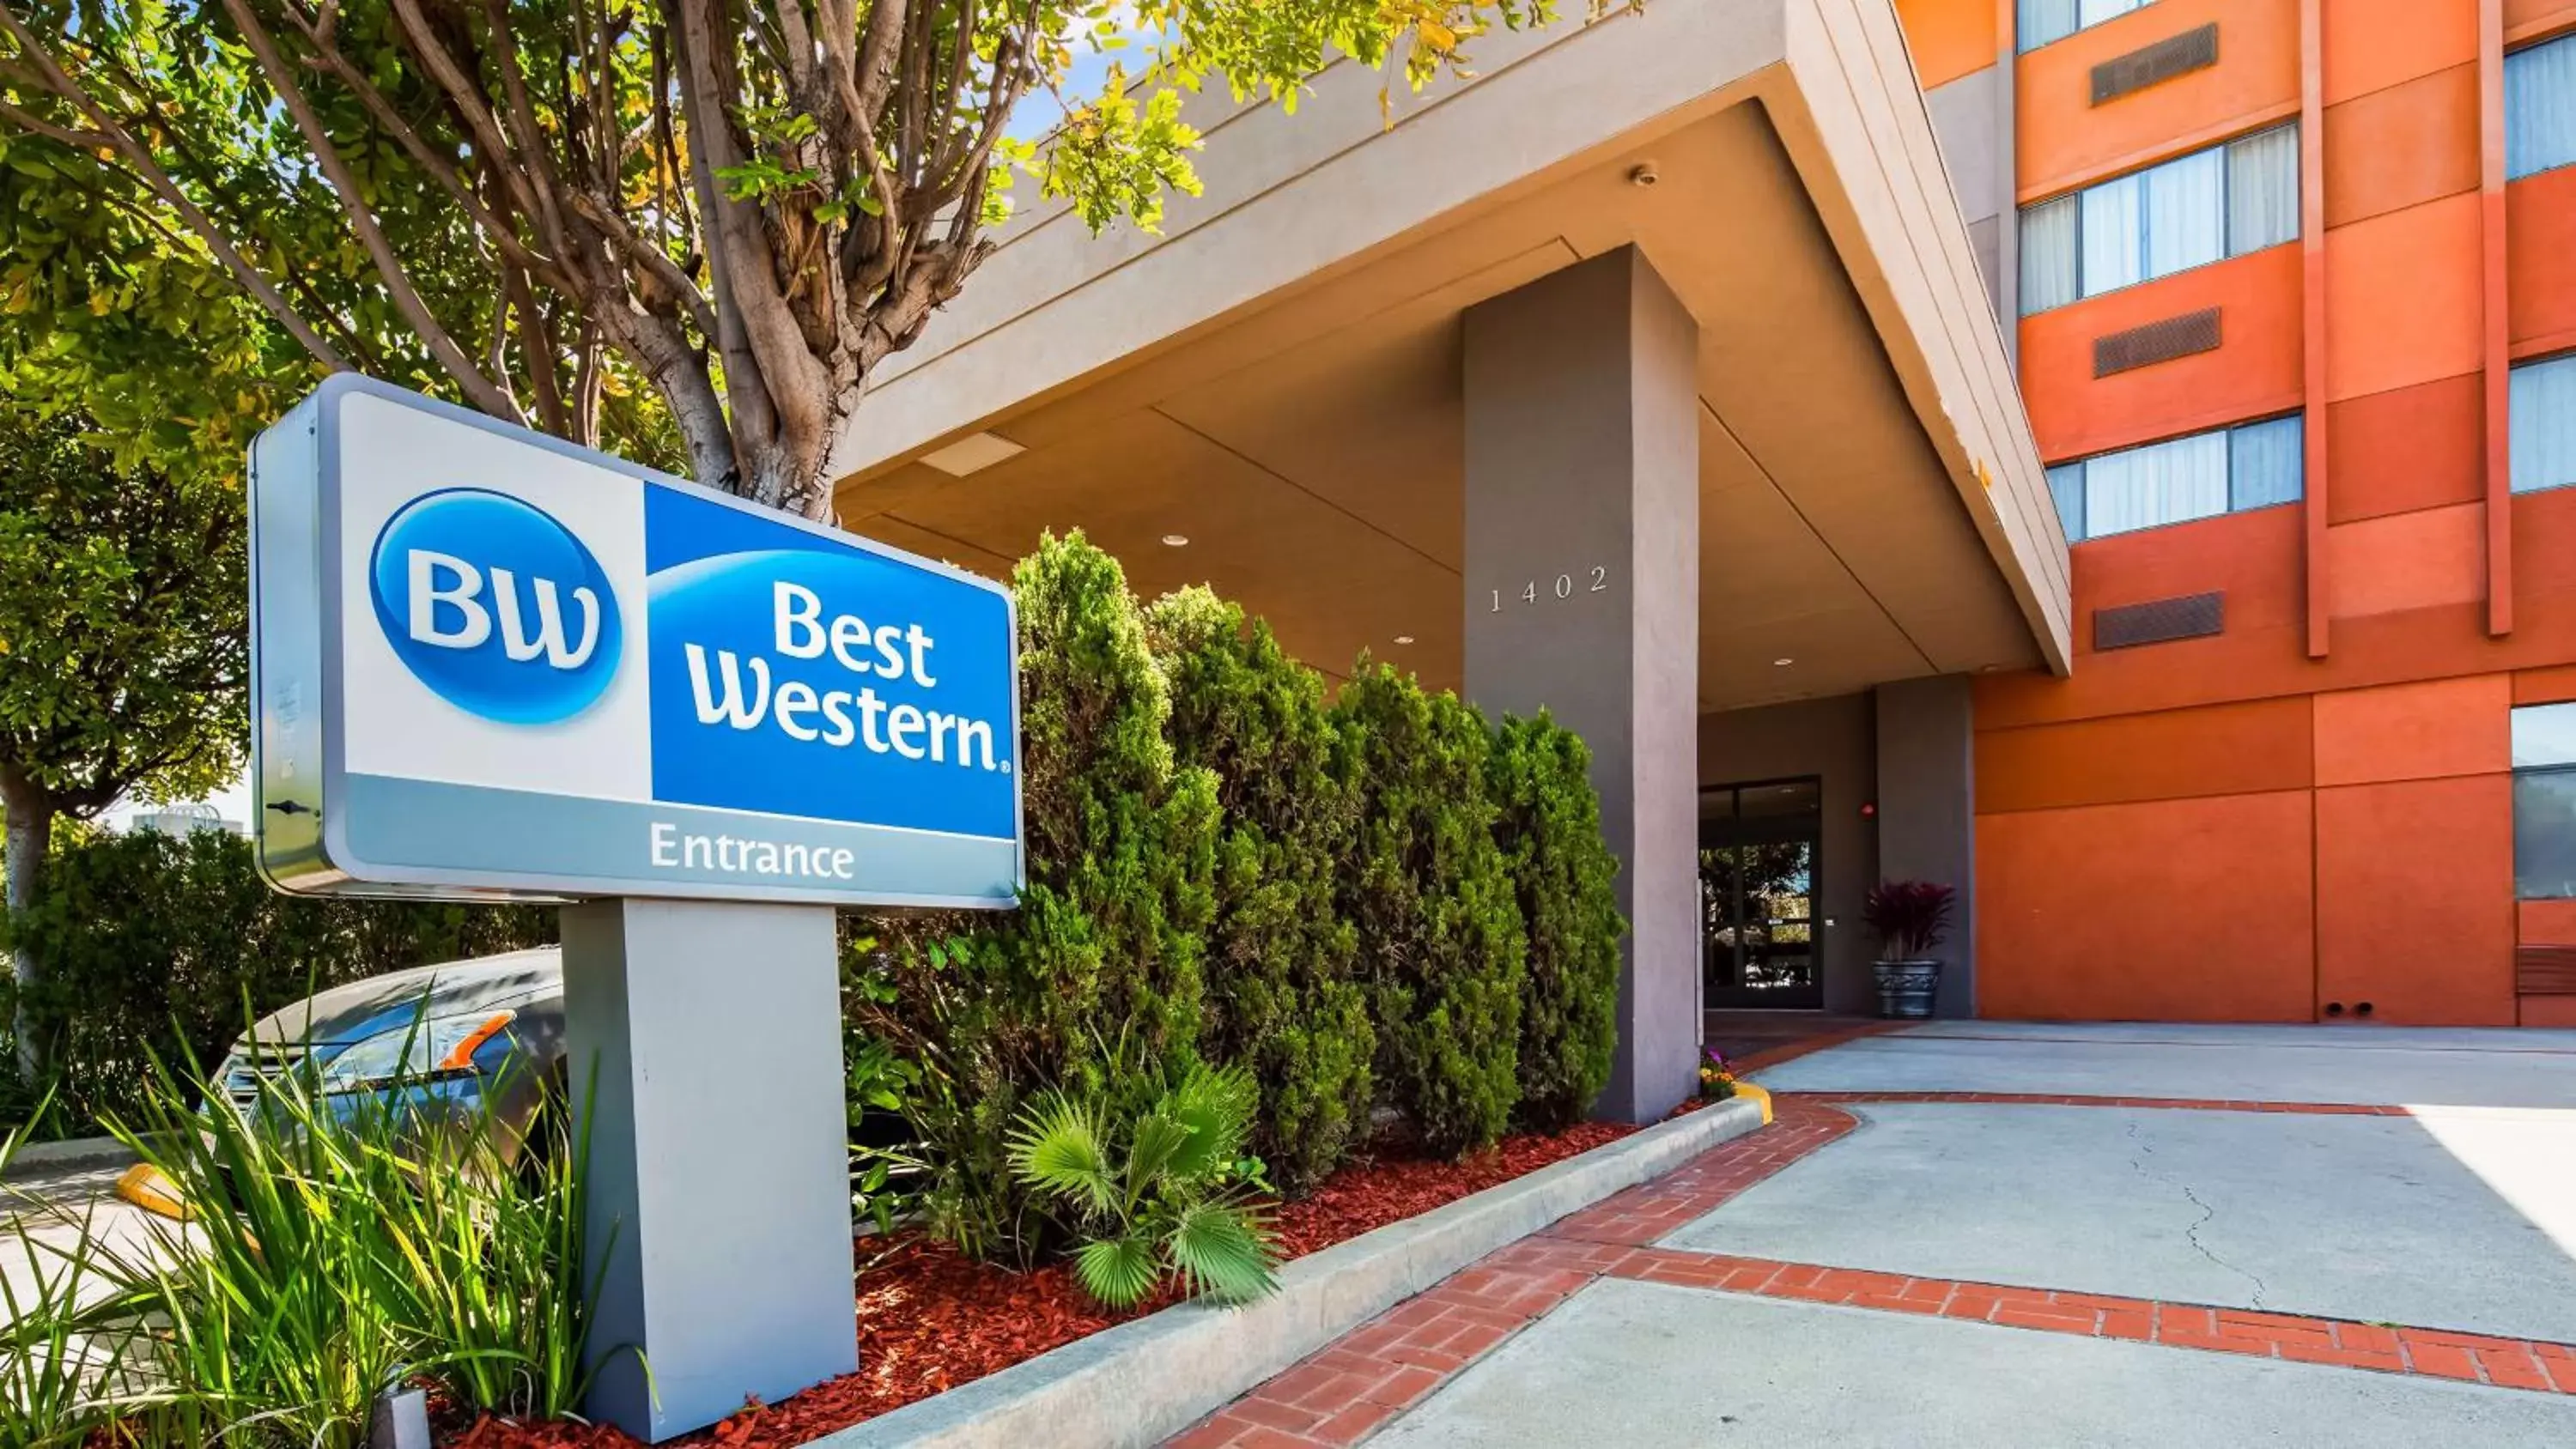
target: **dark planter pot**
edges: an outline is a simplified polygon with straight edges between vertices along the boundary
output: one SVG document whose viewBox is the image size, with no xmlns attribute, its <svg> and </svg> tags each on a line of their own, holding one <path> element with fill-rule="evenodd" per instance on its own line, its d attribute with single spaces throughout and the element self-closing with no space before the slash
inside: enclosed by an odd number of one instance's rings
<svg viewBox="0 0 2576 1449">
<path fill-rule="evenodd" d="M 1942 963 L 1933 959 L 1878 961 L 1874 968 L 1882 1017 L 1893 1019 L 1927 1019 L 1933 1017 Z"/>
</svg>

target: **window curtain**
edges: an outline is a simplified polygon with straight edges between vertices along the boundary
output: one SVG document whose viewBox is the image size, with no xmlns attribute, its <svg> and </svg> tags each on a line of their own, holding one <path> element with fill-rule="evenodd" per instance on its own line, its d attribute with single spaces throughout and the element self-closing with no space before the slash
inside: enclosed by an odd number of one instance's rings
<svg viewBox="0 0 2576 1449">
<path fill-rule="evenodd" d="M 2022 209 L 2021 219 L 2020 266 L 2020 308 L 2026 316 L 2074 302 L 2079 297 L 2078 232 L 2080 197 L 2070 195 Z"/>
<path fill-rule="evenodd" d="M 2211 149 L 2082 191 L 2081 293 L 2088 297 L 2216 261 L 2226 254 L 2226 165 L 2223 151 Z"/>
<path fill-rule="evenodd" d="M 2141 7 L 2149 0 L 2080 0 L 2076 24 L 2079 29 L 2097 25 Z"/>
<path fill-rule="evenodd" d="M 2078 27 L 2078 0 L 2019 0 L 2017 18 L 2018 45 L 2021 51 L 2028 52 L 2072 34 Z"/>
<path fill-rule="evenodd" d="M 2215 432 L 2097 457 L 2085 463 L 2084 513 L 2088 539 L 2227 513 L 2230 491 L 2228 434 Z"/>
<path fill-rule="evenodd" d="M 2300 228 L 2299 135 L 2296 124 L 2271 129 L 2230 144 L 2226 149 L 2227 182 L 2227 255 L 2242 255 L 2296 239 Z"/>
<path fill-rule="evenodd" d="M 2258 508 L 2297 501 L 2303 493 L 2304 426 L 2301 417 L 2296 415 L 2235 428 L 2230 435 L 2230 510 Z"/>
<path fill-rule="evenodd" d="M 2576 163 L 2576 35 L 2510 53 L 2505 61 L 2505 92 L 2507 167 L 2509 178 L 2517 178 Z"/>
<path fill-rule="evenodd" d="M 2515 708 L 2511 715 L 2511 765 L 2516 769 L 2543 767 L 2576 766 L 2576 703 L 2561 703 Z"/>
<path fill-rule="evenodd" d="M 2141 7 L 2150 0 L 2017 0 L 2018 49 L 2026 53 Z"/>
<path fill-rule="evenodd" d="M 2046 480 L 2059 514 L 2063 533 L 2069 543 L 2080 542 L 2085 536 L 2084 492 L 2086 467 L 2082 462 L 2046 469 Z"/>
<path fill-rule="evenodd" d="M 2080 194 L 2082 213 L 2081 277 L 2083 295 L 2090 296 L 2135 284 L 2146 277 L 2144 244 L 2146 191 L 2142 175 L 2133 175 L 2091 187 Z"/>
<path fill-rule="evenodd" d="M 2159 277 L 2220 260 L 2226 253 L 2226 167 L 2224 153 L 2215 149 L 2188 156 L 2141 173 L 2145 186 L 2144 247 L 2147 277 Z"/>
<path fill-rule="evenodd" d="M 2511 374 L 2509 400 L 2510 417 L 2511 491 L 2522 493 L 2576 484 L 2576 354 L 2516 368 Z"/>
</svg>

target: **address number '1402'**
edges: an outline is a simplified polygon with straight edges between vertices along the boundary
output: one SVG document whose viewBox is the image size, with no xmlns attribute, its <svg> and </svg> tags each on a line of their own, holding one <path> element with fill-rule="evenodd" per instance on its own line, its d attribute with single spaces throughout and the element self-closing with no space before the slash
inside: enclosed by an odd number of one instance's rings
<svg viewBox="0 0 2576 1449">
<path fill-rule="evenodd" d="M 1561 573 L 1546 581 L 1544 594 L 1541 580 L 1527 580 L 1518 592 L 1519 600 L 1536 605 L 1549 595 L 1558 600 L 1570 599 L 1577 592 L 1600 592 L 1608 589 L 1606 566 L 1595 565 L 1586 570 L 1589 583 L 1580 582 L 1574 573 Z M 1505 596 L 1503 589 L 1493 589 L 1491 593 L 1490 612 L 1500 612 L 1504 606 Z"/>
</svg>

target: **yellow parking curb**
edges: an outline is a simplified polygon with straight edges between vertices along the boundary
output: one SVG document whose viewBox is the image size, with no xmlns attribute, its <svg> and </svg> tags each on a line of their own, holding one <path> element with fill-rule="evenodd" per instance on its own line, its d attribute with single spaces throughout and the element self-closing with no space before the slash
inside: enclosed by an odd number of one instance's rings
<svg viewBox="0 0 2576 1449">
<path fill-rule="evenodd" d="M 1774 1120 L 1775 1112 L 1771 1094 L 1761 1086 L 1740 1082 L 1734 1088 L 1737 1097 L 1753 1100 L 1759 1104 L 1762 1123 L 1769 1126 Z"/>
<path fill-rule="evenodd" d="M 154 1214 L 179 1221 L 186 1221 L 193 1215 L 180 1192 L 158 1168 L 138 1162 L 119 1177 L 114 1190 L 117 1197 Z"/>
</svg>

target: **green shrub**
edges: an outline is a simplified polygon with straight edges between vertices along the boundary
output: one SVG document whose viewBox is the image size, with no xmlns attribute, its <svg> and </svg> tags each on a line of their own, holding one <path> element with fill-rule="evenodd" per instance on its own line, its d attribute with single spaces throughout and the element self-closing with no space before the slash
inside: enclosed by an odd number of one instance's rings
<svg viewBox="0 0 2576 1449">
<path fill-rule="evenodd" d="M 934 1227 L 972 1255 L 1032 1257 L 1047 1230 L 1011 1173 L 1007 1142 L 1023 1103 L 1046 1089 L 1099 1097 L 1113 1111 L 1136 1111 L 1196 1060 L 1202 1018 L 1201 941 L 1212 911 L 1218 803 L 1213 775 L 1175 765 L 1163 732 L 1170 705 L 1147 645 L 1141 614 L 1116 561 L 1076 534 L 1046 540 L 1014 573 L 1021 644 L 1021 776 L 1029 883 L 1014 913 L 877 919 L 859 953 L 849 998 L 860 1037 L 880 1039 L 920 1071 L 904 1106 L 932 1168 L 926 1195 Z"/>
<path fill-rule="evenodd" d="M 1274 1291 L 1279 1253 L 1275 1237 L 1248 1198 L 1260 1185 L 1254 1165 L 1242 1157 L 1259 1096 L 1250 1075 L 1238 1067 L 1215 1068 L 1193 1065 L 1144 1110 L 1120 1115 L 1096 1096 L 1053 1092 L 1032 1104 L 1013 1133 L 1010 1156 L 1019 1178 L 1071 1219 L 1079 1238 L 1073 1257 L 1076 1278 L 1093 1298 L 1114 1309 L 1132 1309 L 1171 1277 L 1189 1294 L 1228 1303 L 1245 1303 Z"/>
<path fill-rule="evenodd" d="M 1172 705 L 1168 731 L 1177 762 L 1213 771 L 1224 822 L 1216 850 L 1215 907 L 1205 949 L 1205 1050 L 1213 1060 L 1246 1066 L 1261 1093 L 1253 1140 L 1279 1186 L 1307 1190 L 1343 1161 L 1368 1124 L 1375 1040 L 1366 993 L 1353 977 L 1357 934 L 1335 909 L 1335 870 L 1357 831 L 1356 752 L 1327 709 L 1320 676 L 1289 658 L 1266 626 L 1203 587 L 1168 595 L 1146 610 L 1148 636 L 1169 683 Z"/>
<path fill-rule="evenodd" d="M 1486 766 L 1487 793 L 1497 812 L 1495 830 L 1515 891 L 1527 941 L 1519 1041 L 1520 1123 L 1541 1130 L 1557 1130 L 1580 1121 L 1609 1079 L 1616 1042 L 1616 1013 L 1624 922 L 1618 910 L 1615 883 L 1617 862 L 1602 834 L 1598 798 L 1588 779 L 1589 751 L 1580 738 L 1542 714 L 1533 719 L 1505 718 Z"/>
<path fill-rule="evenodd" d="M 1354 847 L 1345 856 L 1339 891 L 1342 913 L 1358 933 L 1361 975 L 1371 984 L 1378 1039 L 1376 1071 L 1385 1091 L 1433 1151 L 1451 1155 L 1487 1146 L 1503 1132 L 1519 1095 L 1516 1068 L 1524 961 L 1523 934 L 1483 777 L 1492 741 L 1480 715 L 1449 692 L 1429 696 L 1409 677 L 1365 660 L 1336 703 L 1335 715 L 1356 742 L 1364 806 Z"/>
<path fill-rule="evenodd" d="M 555 940 L 555 912 L 548 908 L 290 899 L 273 892 L 258 878 L 249 842 L 215 830 L 178 835 L 85 830 L 59 838 L 36 905 L 0 926 L 0 946 L 25 941 L 45 964 L 46 976 L 27 1003 L 31 1025 L 49 1035 L 66 1127 L 137 1110 L 153 1057 L 212 1068 L 252 1016 L 265 1015 L 320 988 L 416 965 L 499 952 Z"/>
</svg>

